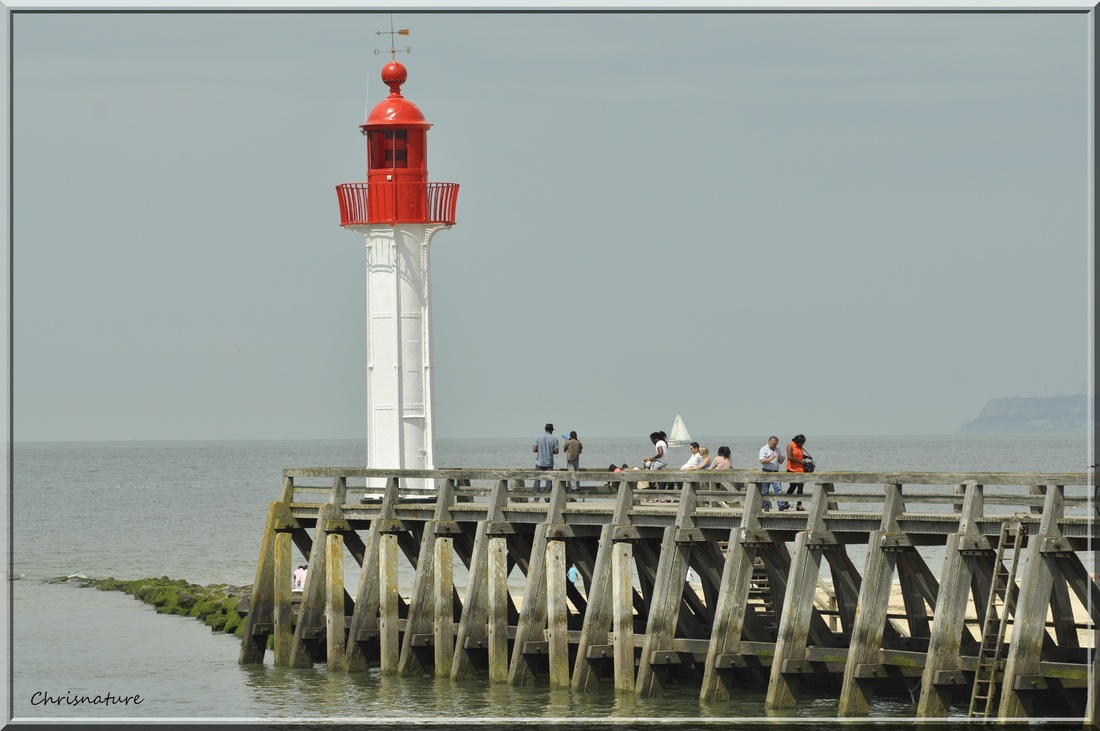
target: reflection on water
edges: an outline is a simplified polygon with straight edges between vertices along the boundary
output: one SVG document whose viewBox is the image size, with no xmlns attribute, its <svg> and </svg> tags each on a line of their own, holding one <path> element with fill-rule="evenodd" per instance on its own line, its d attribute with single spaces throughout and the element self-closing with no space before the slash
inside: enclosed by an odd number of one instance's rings
<svg viewBox="0 0 1100 731">
<path fill-rule="evenodd" d="M 631 694 L 616 694 L 612 688 L 578 694 L 566 689 L 552 689 L 545 683 L 519 687 L 503 684 L 490 684 L 484 679 L 456 681 L 429 677 L 401 678 L 381 675 L 377 668 L 363 673 L 330 673 L 323 667 L 295 669 L 265 665 L 240 668 L 254 706 L 268 709 L 266 716 L 274 718 L 337 718 L 354 721 L 377 721 L 388 718 L 398 722 L 439 719 L 544 722 L 621 721 L 631 723 L 665 723 L 669 721 L 741 721 L 752 718 L 764 720 L 803 720 L 835 716 L 838 704 L 834 697 L 806 695 L 800 699 L 798 708 L 778 711 L 764 708 L 765 689 L 757 687 L 743 687 L 728 703 L 699 703 L 699 688 L 693 683 L 674 688 L 655 698 L 639 698 Z M 907 717 L 915 713 L 915 706 L 907 700 L 876 698 L 874 714 L 881 717 Z"/>
</svg>

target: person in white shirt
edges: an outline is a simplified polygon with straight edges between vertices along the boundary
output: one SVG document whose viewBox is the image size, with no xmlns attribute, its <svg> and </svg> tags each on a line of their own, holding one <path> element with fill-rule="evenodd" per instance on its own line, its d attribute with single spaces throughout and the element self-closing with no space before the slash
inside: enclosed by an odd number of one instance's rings
<svg viewBox="0 0 1100 731">
<path fill-rule="evenodd" d="M 643 460 L 644 469 L 651 470 L 657 470 L 662 469 L 668 465 L 668 449 L 667 442 L 662 432 L 654 432 L 650 434 L 651 442 L 655 445 L 656 451 L 654 456 Z M 662 483 L 657 483 L 657 489 L 671 489 L 671 483 Z"/>
<path fill-rule="evenodd" d="M 680 470 L 688 470 L 697 469 L 703 465 L 703 457 L 700 453 L 700 445 L 696 442 L 692 442 L 689 446 L 689 450 L 691 455 L 687 462 L 681 466 Z"/>
<path fill-rule="evenodd" d="M 785 461 L 784 455 L 777 450 L 778 440 L 777 436 L 771 436 L 759 452 L 759 461 L 764 472 L 779 472 L 779 466 Z M 761 494 L 766 497 L 769 493 L 769 489 L 777 495 L 782 495 L 782 485 L 778 482 L 761 482 Z M 789 508 L 789 504 L 785 501 L 777 501 L 779 511 L 783 511 Z M 770 511 L 771 503 L 766 498 L 763 502 L 763 508 Z"/>
<path fill-rule="evenodd" d="M 694 470 L 699 469 L 703 466 L 704 458 L 700 451 L 700 445 L 696 442 L 692 442 L 689 446 L 689 450 L 691 454 L 690 458 L 681 466 L 680 470 Z M 683 488 L 683 482 L 677 484 L 679 488 Z"/>
</svg>

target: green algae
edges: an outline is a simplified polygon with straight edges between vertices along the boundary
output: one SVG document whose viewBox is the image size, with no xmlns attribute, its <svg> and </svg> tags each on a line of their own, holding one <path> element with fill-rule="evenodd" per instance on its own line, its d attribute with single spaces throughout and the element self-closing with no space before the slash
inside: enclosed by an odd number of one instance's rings
<svg viewBox="0 0 1100 731">
<path fill-rule="evenodd" d="M 243 599 L 251 594 L 251 586 L 236 586 L 224 583 L 205 586 L 163 576 L 158 578 L 148 578 L 126 581 L 109 577 L 98 579 L 91 579 L 80 577 L 58 577 L 47 579 L 48 583 L 77 583 L 81 588 L 93 587 L 102 591 L 119 591 L 153 607 L 157 613 L 189 617 L 201 620 L 214 631 L 228 633 L 241 638 L 245 627 L 244 617 L 237 610 Z"/>
</svg>

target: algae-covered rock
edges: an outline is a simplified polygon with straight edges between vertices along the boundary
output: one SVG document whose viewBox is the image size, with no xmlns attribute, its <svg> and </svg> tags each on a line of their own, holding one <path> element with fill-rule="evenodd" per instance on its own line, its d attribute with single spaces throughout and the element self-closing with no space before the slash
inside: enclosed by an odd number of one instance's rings
<svg viewBox="0 0 1100 731">
<path fill-rule="evenodd" d="M 75 583 L 82 588 L 93 587 L 105 591 L 120 591 L 154 607 L 157 613 L 190 616 L 201 620 L 215 631 L 231 633 L 238 637 L 243 635 L 245 624 L 243 617 L 247 610 L 251 594 L 251 586 L 239 586 L 223 584 L 204 586 L 165 576 L 128 581 L 124 581 L 109 577 L 101 579 L 92 579 L 79 576 L 47 578 L 48 583 Z"/>
<path fill-rule="evenodd" d="M 227 619 L 226 615 L 218 613 L 207 615 L 204 619 L 204 623 L 211 627 L 212 631 L 222 631 L 226 623 Z"/>
<path fill-rule="evenodd" d="M 238 627 L 240 627 L 243 633 L 244 624 L 243 619 L 236 611 L 229 610 L 225 616 L 225 621 L 220 630 L 226 633 L 232 633 L 240 637 L 240 635 L 237 631 Z"/>
</svg>

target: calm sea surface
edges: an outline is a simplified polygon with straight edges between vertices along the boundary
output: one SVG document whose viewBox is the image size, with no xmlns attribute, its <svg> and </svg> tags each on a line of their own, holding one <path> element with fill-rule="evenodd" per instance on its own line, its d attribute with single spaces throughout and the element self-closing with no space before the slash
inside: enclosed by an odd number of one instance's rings
<svg viewBox="0 0 1100 731">
<path fill-rule="evenodd" d="M 269 442 L 140 442 L 16 443 L 13 448 L 12 712 L 16 719 L 276 719 L 351 720 L 384 725 L 446 719 L 458 722 L 523 720 L 574 725 L 598 720 L 619 722 L 621 728 L 661 721 L 711 727 L 755 719 L 810 721 L 835 717 L 836 701 L 829 697 L 803 696 L 793 712 L 765 712 L 763 692 L 749 691 L 727 703 L 699 705 L 698 688 L 688 687 L 653 700 L 618 697 L 612 692 L 578 694 L 550 689 L 545 683 L 519 689 L 476 681 L 388 678 L 377 673 L 329 674 L 323 666 L 305 670 L 273 667 L 270 652 L 264 666 L 238 666 L 239 639 L 212 631 L 194 619 L 157 615 L 152 608 L 123 594 L 45 582 L 47 578 L 74 575 L 128 579 L 163 576 L 201 583 L 252 583 L 268 504 L 278 496 L 282 468 L 364 465 L 365 445 L 358 441 L 273 441 Z M 1085 435 L 1055 436 L 830 437 L 809 440 L 806 446 L 822 470 L 1082 471 L 1094 461 Z M 531 467 L 530 439 L 439 441 L 438 467 Z M 648 439 L 586 438 L 581 466 L 596 469 L 614 463 L 638 464 L 652 452 Z M 32 703 L 35 693 L 142 696 L 137 706 L 52 706 Z M 732 447 L 735 468 L 753 468 L 762 438 L 699 438 L 714 451 L 722 444 Z M 915 707 L 907 701 L 877 699 L 872 713 L 876 718 L 912 717 Z M 938 570 L 937 556 L 925 555 L 929 565 Z"/>
</svg>

